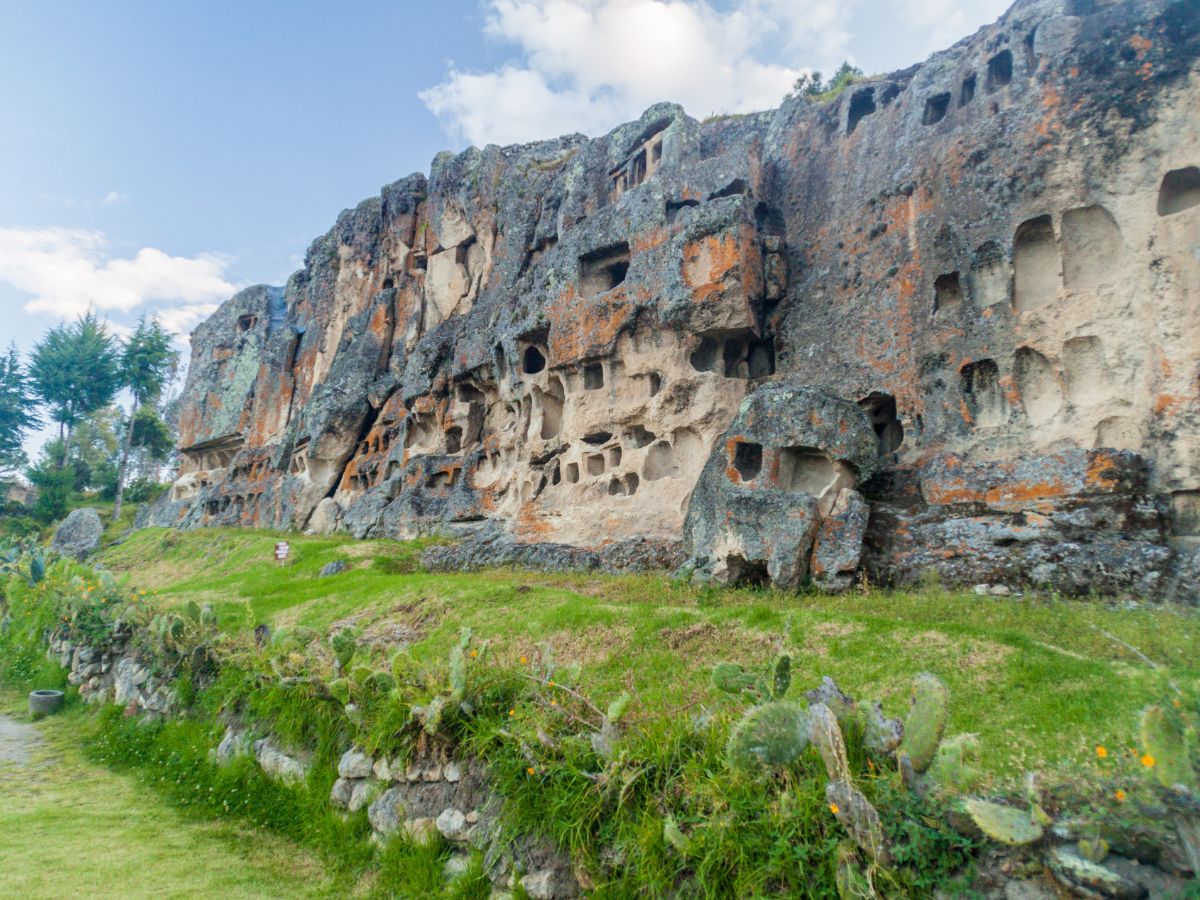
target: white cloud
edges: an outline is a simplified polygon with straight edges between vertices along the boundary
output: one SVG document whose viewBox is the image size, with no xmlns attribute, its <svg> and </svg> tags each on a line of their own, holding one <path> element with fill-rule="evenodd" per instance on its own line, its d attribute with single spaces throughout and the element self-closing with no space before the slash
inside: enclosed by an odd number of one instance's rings
<svg viewBox="0 0 1200 900">
<path fill-rule="evenodd" d="M 744 0 L 728 13 L 716 10 L 704 0 L 488 0 L 487 34 L 518 49 L 520 60 L 489 72 L 473 73 L 452 68 L 445 81 L 420 93 L 423 101 L 456 136 L 477 144 L 517 142 L 577 131 L 595 134 L 638 115 L 660 99 L 680 102 L 693 115 L 766 109 L 777 105 L 807 65 L 832 71 L 847 55 L 849 14 L 857 0 Z"/>
<path fill-rule="evenodd" d="M 171 304 L 155 311 L 165 325 L 180 333 L 216 308 L 216 303 L 238 290 L 224 275 L 231 262 L 229 258 L 205 253 L 193 258 L 171 256 L 155 248 L 142 248 L 131 258 L 112 257 L 104 234 L 89 230 L 65 228 L 26 229 L 22 228 L 0 228 L 0 280 L 33 297 L 23 307 L 28 311 L 67 319 L 89 311 L 126 313 L 155 300 Z"/>
<path fill-rule="evenodd" d="M 109 191 L 100 201 L 101 205 L 108 206 L 120 206 L 129 203 L 129 196 L 115 191 Z"/>
<path fill-rule="evenodd" d="M 926 51 L 930 52 L 942 49 L 983 25 L 996 20 L 1011 4 L 1011 0 L 971 0 L 967 3 L 960 0 L 891 0 L 893 7 L 904 22 L 916 29 L 927 30 L 928 38 Z"/>
<path fill-rule="evenodd" d="M 97 206 L 112 207 L 127 205 L 130 201 L 130 196 L 114 190 L 98 197 L 80 197 L 68 195 L 62 196 L 44 192 L 37 195 L 39 200 L 50 205 L 60 206 L 66 209 L 90 211 Z"/>
</svg>

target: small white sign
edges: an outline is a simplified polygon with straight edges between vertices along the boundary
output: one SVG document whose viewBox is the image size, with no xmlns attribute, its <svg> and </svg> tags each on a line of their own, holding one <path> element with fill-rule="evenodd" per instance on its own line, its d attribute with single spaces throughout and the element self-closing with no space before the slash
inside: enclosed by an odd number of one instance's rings
<svg viewBox="0 0 1200 900">
<path fill-rule="evenodd" d="M 286 541 L 278 541 L 275 545 L 275 560 L 280 563 L 285 563 L 289 557 L 290 549 L 290 544 Z"/>
</svg>

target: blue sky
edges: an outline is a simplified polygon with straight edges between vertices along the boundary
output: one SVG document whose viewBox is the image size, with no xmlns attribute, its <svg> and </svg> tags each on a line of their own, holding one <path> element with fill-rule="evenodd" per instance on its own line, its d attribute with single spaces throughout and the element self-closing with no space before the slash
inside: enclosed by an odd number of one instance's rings
<svg viewBox="0 0 1200 900">
<path fill-rule="evenodd" d="M 695 116 L 773 106 L 797 73 L 813 67 L 829 72 L 845 57 L 872 73 L 908 66 L 994 19 L 1008 4 L 1002 0 L 445 0 L 439 3 L 114 0 L 106 3 L 0 0 L 0 311 L 0 341 L 27 349 L 46 328 L 91 306 L 120 330 L 148 310 L 184 334 L 236 287 L 259 282 L 281 283 L 299 264 L 309 241 L 329 228 L 338 213 L 410 171 L 426 171 L 434 153 L 475 143 L 527 140 L 576 130 L 595 135 L 637 114 L 653 100 L 679 100 Z"/>
</svg>

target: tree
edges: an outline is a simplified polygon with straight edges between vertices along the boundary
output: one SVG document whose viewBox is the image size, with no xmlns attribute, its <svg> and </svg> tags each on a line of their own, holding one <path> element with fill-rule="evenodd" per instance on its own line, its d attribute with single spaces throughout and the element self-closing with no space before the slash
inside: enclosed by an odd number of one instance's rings
<svg viewBox="0 0 1200 900">
<path fill-rule="evenodd" d="M 28 462 L 22 446 L 23 433 L 40 424 L 35 414 L 35 401 L 30 393 L 28 380 L 19 358 L 15 344 L 11 344 L 6 356 L 0 356 L 0 477 L 10 476 Z"/>
<path fill-rule="evenodd" d="M 170 335 L 156 319 L 143 316 L 134 332 L 125 343 L 120 360 L 120 377 L 122 385 L 130 391 L 132 404 L 118 463 L 113 516 L 114 520 L 120 516 L 129 457 L 138 434 L 138 417 L 143 405 L 157 403 L 176 366 L 178 355 L 171 347 Z M 155 421 L 162 423 L 156 414 Z"/>
<path fill-rule="evenodd" d="M 827 81 L 823 81 L 819 71 L 803 74 L 797 79 L 790 93 L 793 96 L 801 96 L 811 99 L 824 101 L 837 96 L 849 85 L 863 76 L 863 72 L 860 68 L 853 66 L 848 61 L 843 63 L 834 76 Z"/>
<path fill-rule="evenodd" d="M 59 467 L 65 467 L 72 433 L 76 424 L 85 416 L 109 404 L 120 387 L 119 346 L 104 324 L 90 312 L 73 323 L 54 328 L 34 347 L 29 372 L 35 395 L 50 409 L 51 419 L 59 424 L 60 450 Z"/>
<path fill-rule="evenodd" d="M 66 515 L 75 476 L 74 470 L 62 464 L 61 438 L 47 443 L 43 449 L 43 458 L 27 472 L 30 482 L 38 489 L 37 498 L 34 507 L 34 517 L 46 524 L 62 518 Z"/>
</svg>

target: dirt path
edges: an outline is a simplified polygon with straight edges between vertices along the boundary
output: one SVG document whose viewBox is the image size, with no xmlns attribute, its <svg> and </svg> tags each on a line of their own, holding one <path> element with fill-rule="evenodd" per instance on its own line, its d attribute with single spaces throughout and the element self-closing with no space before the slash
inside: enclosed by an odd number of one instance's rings
<svg viewBox="0 0 1200 900">
<path fill-rule="evenodd" d="M 0 715 L 0 763 L 11 763 L 20 766 L 29 765 L 31 758 L 31 752 L 38 748 L 42 742 L 36 730 L 32 725 L 15 720 L 6 716 Z"/>
</svg>

